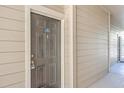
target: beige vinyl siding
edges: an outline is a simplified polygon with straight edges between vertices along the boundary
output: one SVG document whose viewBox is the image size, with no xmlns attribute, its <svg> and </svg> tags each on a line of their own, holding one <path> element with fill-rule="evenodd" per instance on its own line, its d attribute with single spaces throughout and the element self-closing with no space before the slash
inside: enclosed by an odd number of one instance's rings
<svg viewBox="0 0 124 93">
<path fill-rule="evenodd" d="M 107 73 L 108 69 L 108 26 L 107 28 L 108 22 L 108 18 L 107 14 L 101 7 L 97 6 L 85 6 L 81 5 L 83 6 L 77 6 L 77 22 L 76 20 L 77 26 L 77 87 L 87 87 L 97 80 L 104 76 Z"/>
<path fill-rule="evenodd" d="M 0 64 L 10 63 L 17 62 L 21 62 L 19 61 L 24 62 L 25 53 L 23 52 L 7 52 L 5 53 L 0 53 Z"/>
<path fill-rule="evenodd" d="M 43 5 L 46 7 L 53 10 L 64 14 L 64 5 Z"/>
<path fill-rule="evenodd" d="M 19 32 L 15 31 L 10 31 L 4 30 L 0 30 L 0 33 L 3 33 L 1 34 L 0 35 L 0 40 L 4 40 L 8 41 L 6 40 L 17 41 L 24 42 L 25 40 L 25 35 L 23 31 L 17 31 Z"/>
<path fill-rule="evenodd" d="M 22 72 L 18 72 L 20 73 L 17 73 L 5 75 L 1 77 L 0 78 L 0 86 L 3 87 L 16 87 L 20 88 L 20 87 L 24 87 L 24 75 L 26 73 Z M 13 83 L 12 84 L 12 82 L 13 82 Z M 7 85 L 6 86 L 6 84 L 7 84 Z M 21 86 L 19 86 L 19 85 L 20 85 Z M 23 85 L 23 86 L 22 86 L 22 85 Z"/>
<path fill-rule="evenodd" d="M 2 12 L 1 14 L 0 12 L 0 87 L 25 87 L 25 52 L 24 54 L 25 50 L 25 26 L 24 28 L 25 22 L 24 24 L 25 17 L 24 10 L 24 6 L 8 5 L 2 5 L 1 4 L 0 9 Z"/>
<path fill-rule="evenodd" d="M 5 18 L 16 19 L 14 20 L 24 21 L 24 12 L 20 12 L 19 10 L 15 10 L 16 7 L 20 7 L 19 6 L 15 6 L 15 8 L 13 7 L 14 8 L 10 8 L 13 6 L 1 6 L 0 11 L 2 11 L 1 15 L 0 16 L 0 17 Z M 24 7 L 23 8 L 24 10 Z"/>
<path fill-rule="evenodd" d="M 25 84 L 25 83 L 20 81 L 20 82 L 17 83 L 12 85 L 7 86 L 7 88 L 24 88 Z"/>
<path fill-rule="evenodd" d="M 119 28 L 113 25 L 111 25 L 110 38 L 110 63 L 111 61 L 110 65 L 112 65 L 116 63 L 117 63 L 117 33 L 119 32 Z"/>
<path fill-rule="evenodd" d="M 7 7 L 12 9 L 15 10 L 24 12 L 25 10 L 25 6 L 23 5 L 7 5 L 5 6 L 4 4 L 4 7 Z"/>
<path fill-rule="evenodd" d="M 0 29 L 3 30 L 16 31 L 24 31 L 24 21 L 20 21 L 12 19 L 4 18 L 1 17 L 0 20 L 0 26 L 1 24 Z"/>
</svg>

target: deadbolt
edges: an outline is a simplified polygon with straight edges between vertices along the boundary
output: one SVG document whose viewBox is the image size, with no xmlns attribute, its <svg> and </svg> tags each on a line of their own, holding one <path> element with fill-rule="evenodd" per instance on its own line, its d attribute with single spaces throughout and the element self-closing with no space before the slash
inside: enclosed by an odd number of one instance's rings
<svg viewBox="0 0 124 93">
<path fill-rule="evenodd" d="M 31 57 L 34 58 L 34 54 L 31 54 Z"/>
</svg>

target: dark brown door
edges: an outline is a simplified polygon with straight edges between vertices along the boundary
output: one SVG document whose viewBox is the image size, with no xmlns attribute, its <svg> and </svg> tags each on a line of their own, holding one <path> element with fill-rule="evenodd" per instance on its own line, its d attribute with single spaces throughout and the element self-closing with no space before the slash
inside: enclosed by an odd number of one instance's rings
<svg viewBox="0 0 124 93">
<path fill-rule="evenodd" d="M 61 48 L 60 46 L 61 42 L 60 38 L 61 38 L 60 32 L 61 28 L 61 21 L 38 14 L 34 13 L 31 13 L 31 87 L 34 88 L 41 88 L 46 87 L 44 88 L 57 87 L 61 87 L 61 64 L 60 60 L 61 54 L 60 52 Z"/>
</svg>

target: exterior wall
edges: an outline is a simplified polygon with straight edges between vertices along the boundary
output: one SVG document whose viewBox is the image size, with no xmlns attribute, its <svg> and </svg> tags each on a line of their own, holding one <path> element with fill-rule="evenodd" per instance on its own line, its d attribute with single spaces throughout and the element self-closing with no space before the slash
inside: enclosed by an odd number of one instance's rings
<svg viewBox="0 0 124 93">
<path fill-rule="evenodd" d="M 119 28 L 113 25 L 111 25 L 110 38 L 110 63 L 111 61 L 110 65 L 112 65 L 116 63 L 117 63 L 117 56 L 118 58 L 117 51 L 117 33 L 119 32 Z"/>
<path fill-rule="evenodd" d="M 25 87 L 25 31 L 25 15 L 24 6 L 8 5 L 7 6 L 3 5 L 5 6 L 0 6 L 0 10 L 3 12 L 0 15 L 0 87 Z M 58 12 L 63 13 L 64 13 L 64 7 L 62 6 L 58 6 L 54 5 L 50 6 L 49 5 L 45 6 L 47 7 Z"/>
<path fill-rule="evenodd" d="M 64 5 L 42 5 L 53 10 L 64 14 Z"/>
<path fill-rule="evenodd" d="M 101 7 L 97 6 L 85 6 L 81 5 L 83 6 L 77 6 L 77 42 L 77 87 L 87 87 L 97 80 L 104 76 L 107 73 L 108 69 L 108 25 L 108 15 Z"/>
<path fill-rule="evenodd" d="M 10 5 L 2 6 L 1 4 L 0 9 L 1 13 L 0 14 L 0 87 L 25 87 L 25 64 L 24 66 L 25 60 L 25 37 L 24 30 L 25 32 L 24 21 L 24 6 L 13 6 L 15 5 L 8 6 Z"/>
<path fill-rule="evenodd" d="M 108 43 L 107 20 L 107 15 L 102 9 L 97 6 L 77 6 L 77 14 L 76 12 L 77 18 L 76 24 L 77 26 L 77 31 L 76 35 L 77 39 L 76 45 L 77 43 L 77 64 L 76 62 L 77 70 L 77 87 L 87 87 L 92 83 L 94 82 L 107 73 L 108 61 L 107 57 L 108 51 Z M 11 6 L 7 5 L 9 6 L 0 6 L 0 10 L 3 12 L 0 15 L 0 67 L 0 87 L 25 87 L 25 35 L 25 29 L 24 24 L 25 26 L 24 19 L 24 6 Z M 64 46 L 65 54 L 65 87 L 73 87 L 73 82 L 70 80 L 73 70 L 70 66 L 72 66 L 69 64 L 73 62 L 72 57 L 72 52 L 73 52 L 72 48 L 73 38 L 72 29 L 70 29 L 70 26 L 72 26 L 72 16 L 70 16 L 74 13 L 70 9 L 70 7 L 65 7 L 65 12 L 64 10 L 64 6 L 60 6 L 52 5 L 53 6 L 48 5 L 45 7 L 47 7 L 61 13 L 65 13 L 65 48 Z M 70 14 L 69 11 L 71 12 Z"/>
</svg>

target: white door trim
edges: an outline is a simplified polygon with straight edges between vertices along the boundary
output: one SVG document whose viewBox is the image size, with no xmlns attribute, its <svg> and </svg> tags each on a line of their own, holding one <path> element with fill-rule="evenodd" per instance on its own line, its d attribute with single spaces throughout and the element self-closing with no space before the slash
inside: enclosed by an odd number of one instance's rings
<svg viewBox="0 0 124 93">
<path fill-rule="evenodd" d="M 40 14 L 53 18 L 60 20 L 61 20 L 61 87 L 64 87 L 64 14 L 60 13 L 45 7 L 46 6 L 32 5 L 27 5 L 29 6 L 25 6 L 25 86 L 26 88 L 30 88 L 31 86 L 31 71 L 30 67 L 31 57 L 31 33 L 30 24 L 31 26 L 30 17 L 30 13 L 33 11 L 35 11 L 36 14 L 36 11 L 39 15 Z"/>
</svg>

